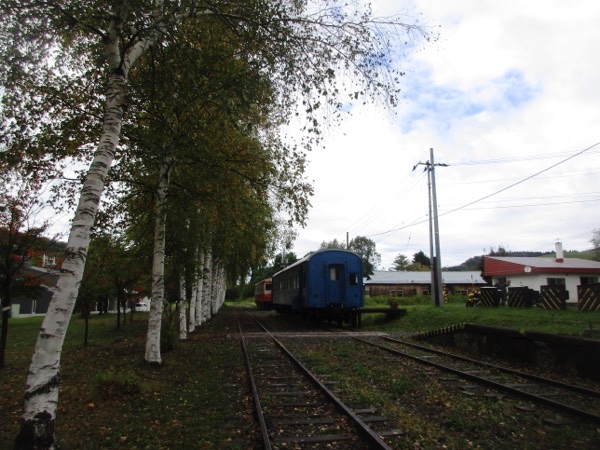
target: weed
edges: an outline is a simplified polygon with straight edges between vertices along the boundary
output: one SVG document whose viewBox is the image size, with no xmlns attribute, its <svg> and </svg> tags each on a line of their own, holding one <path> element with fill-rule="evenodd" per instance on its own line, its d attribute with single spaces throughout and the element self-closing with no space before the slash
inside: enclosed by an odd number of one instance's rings
<svg viewBox="0 0 600 450">
<path fill-rule="evenodd" d="M 142 391 L 140 378 L 131 370 L 121 371 L 117 371 L 113 369 L 108 369 L 110 370 L 98 372 L 95 378 L 95 394 L 102 399 L 107 399 L 118 398 L 125 396 L 138 395 Z"/>
<path fill-rule="evenodd" d="M 398 395 L 404 395 L 414 390 L 415 390 L 416 386 L 415 382 L 411 380 L 399 379 L 401 380 L 395 380 L 390 384 L 389 391 L 393 394 Z"/>
</svg>

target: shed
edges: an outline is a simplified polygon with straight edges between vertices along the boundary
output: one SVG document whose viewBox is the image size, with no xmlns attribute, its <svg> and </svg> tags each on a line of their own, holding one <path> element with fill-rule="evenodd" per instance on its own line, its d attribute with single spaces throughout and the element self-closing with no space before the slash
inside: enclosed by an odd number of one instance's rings
<svg viewBox="0 0 600 450">
<path fill-rule="evenodd" d="M 365 290 L 365 294 L 370 296 L 389 295 L 403 296 L 426 295 L 430 295 L 431 281 L 431 272 L 393 271 L 374 271 L 370 278 L 364 280 Z M 442 281 L 449 293 L 461 293 L 465 294 L 472 288 L 486 285 L 485 280 L 481 276 L 480 272 L 470 271 L 462 272 L 442 272 Z"/>
</svg>

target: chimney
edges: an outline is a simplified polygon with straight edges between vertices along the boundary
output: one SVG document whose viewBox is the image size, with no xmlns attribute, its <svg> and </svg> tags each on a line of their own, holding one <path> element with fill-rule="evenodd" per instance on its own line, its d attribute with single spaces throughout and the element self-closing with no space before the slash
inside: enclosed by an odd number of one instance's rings
<svg viewBox="0 0 600 450">
<path fill-rule="evenodd" d="M 562 244 L 560 241 L 556 241 L 555 246 L 556 257 L 555 260 L 558 263 L 563 263 L 564 261 Z"/>
</svg>

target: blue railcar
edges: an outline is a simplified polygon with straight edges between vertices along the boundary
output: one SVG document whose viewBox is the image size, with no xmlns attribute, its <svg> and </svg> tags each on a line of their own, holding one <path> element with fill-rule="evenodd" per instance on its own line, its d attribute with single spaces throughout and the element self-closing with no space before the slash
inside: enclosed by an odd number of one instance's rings
<svg viewBox="0 0 600 450">
<path fill-rule="evenodd" d="M 318 317 L 356 324 L 357 314 L 357 309 L 363 306 L 363 280 L 362 261 L 359 255 L 349 251 L 338 249 L 327 249 L 310 254 L 272 276 L 272 288 L 273 308 L 280 313 L 293 312 L 300 312 L 307 318 Z"/>
</svg>

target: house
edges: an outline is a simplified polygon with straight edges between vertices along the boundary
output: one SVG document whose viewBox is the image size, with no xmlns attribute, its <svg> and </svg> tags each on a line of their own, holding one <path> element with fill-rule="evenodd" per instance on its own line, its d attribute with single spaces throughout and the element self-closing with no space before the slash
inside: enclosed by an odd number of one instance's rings
<svg viewBox="0 0 600 450">
<path fill-rule="evenodd" d="M 26 294 L 16 295 L 12 300 L 12 313 L 14 317 L 24 314 L 46 314 L 53 294 L 51 289 L 56 286 L 59 275 L 59 271 L 53 268 L 32 266 L 27 266 L 22 269 L 27 280 L 27 284 L 30 288 Z"/>
<path fill-rule="evenodd" d="M 400 296 L 429 295 L 431 287 L 431 272 L 389 271 L 374 271 L 370 278 L 364 280 L 365 294 L 371 296 L 389 295 Z M 459 293 L 466 294 L 470 289 L 486 285 L 485 280 L 481 276 L 480 272 L 466 271 L 464 272 L 442 272 L 442 281 L 448 293 Z"/>
<path fill-rule="evenodd" d="M 548 287 L 556 287 L 563 291 L 566 303 L 579 303 L 584 295 L 581 287 L 594 285 L 598 284 L 600 277 L 600 262 L 576 258 L 564 258 L 561 241 L 555 244 L 556 255 L 552 258 L 534 257 L 507 257 L 483 256 L 483 277 L 494 285 L 498 282 L 505 282 L 510 288 L 521 287 L 526 287 L 532 290 L 541 292 Z"/>
</svg>

